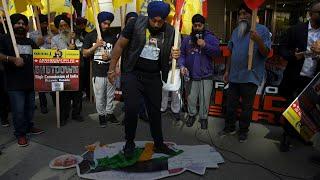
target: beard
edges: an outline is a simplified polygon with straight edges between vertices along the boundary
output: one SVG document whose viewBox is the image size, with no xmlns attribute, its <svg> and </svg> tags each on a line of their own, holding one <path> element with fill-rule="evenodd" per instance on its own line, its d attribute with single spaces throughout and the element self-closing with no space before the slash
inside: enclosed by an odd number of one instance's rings
<svg viewBox="0 0 320 180">
<path fill-rule="evenodd" d="M 41 28 L 41 32 L 43 36 L 45 36 L 49 33 L 48 32 L 47 28 Z"/>
<path fill-rule="evenodd" d="M 159 34 L 161 32 L 161 28 L 153 27 L 149 26 L 151 27 L 148 28 L 151 34 Z"/>
<path fill-rule="evenodd" d="M 14 33 L 18 35 L 26 35 L 27 34 L 27 30 L 26 29 L 22 27 L 17 27 L 19 28 L 14 28 Z"/>
<path fill-rule="evenodd" d="M 61 31 L 60 29 L 59 33 L 60 32 L 62 38 L 65 42 L 69 42 L 70 39 L 69 36 L 70 31 L 68 30 L 63 30 Z"/>
<path fill-rule="evenodd" d="M 241 20 L 238 24 L 238 29 L 239 27 L 238 32 L 238 36 L 239 38 L 243 37 L 249 32 L 251 27 L 250 26 L 249 21 L 245 20 Z"/>
</svg>

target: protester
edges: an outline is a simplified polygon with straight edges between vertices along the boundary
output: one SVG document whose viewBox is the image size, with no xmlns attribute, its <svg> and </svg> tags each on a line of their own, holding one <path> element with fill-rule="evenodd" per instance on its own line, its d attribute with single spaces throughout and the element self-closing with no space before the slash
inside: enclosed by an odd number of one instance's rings
<svg viewBox="0 0 320 180">
<path fill-rule="evenodd" d="M 88 33 L 86 30 L 87 24 L 88 23 L 87 19 L 86 19 L 82 17 L 78 17 L 75 21 L 75 29 L 76 39 L 75 43 L 77 47 L 77 49 L 79 49 L 81 54 L 80 56 L 81 60 L 79 61 L 81 62 L 80 67 L 80 81 L 81 79 L 79 86 L 83 93 L 83 97 L 91 98 L 90 97 L 90 60 L 84 57 L 83 58 L 82 49 L 85 37 Z"/>
<path fill-rule="evenodd" d="M 115 95 L 115 86 L 109 82 L 108 77 L 107 79 L 108 73 L 109 65 L 111 57 L 111 52 L 115 43 L 117 39 L 115 35 L 111 34 L 110 30 L 110 26 L 114 19 L 114 15 L 112 13 L 103 11 L 98 14 L 98 19 L 101 31 L 102 39 L 98 39 L 96 30 L 89 33 L 86 37 L 84 41 L 83 49 L 83 53 L 84 57 L 91 57 L 93 54 L 93 75 L 92 79 L 95 96 L 96 104 L 96 108 L 99 115 L 99 123 L 102 128 L 106 127 L 108 121 L 114 124 L 119 124 L 119 122 L 116 118 L 113 113 L 115 107 L 113 103 Z"/>
<path fill-rule="evenodd" d="M 149 117 L 151 134 L 154 140 L 155 152 L 169 154 L 173 152 L 163 142 L 161 116 L 160 110 L 161 106 L 162 84 L 161 79 L 166 82 L 168 74 L 170 53 L 173 58 L 178 59 L 180 51 L 172 49 L 174 37 L 174 28 L 165 21 L 170 11 L 169 5 L 161 1 L 154 1 L 149 3 L 147 8 L 148 16 L 141 16 L 130 21 L 122 32 L 120 37 L 116 44 L 112 54 L 112 58 L 108 75 L 109 80 L 113 83 L 116 75 L 115 72 L 116 65 L 124 49 L 127 48 L 128 56 L 125 61 L 122 61 L 123 66 L 123 70 L 121 74 L 121 84 L 123 92 L 125 107 L 125 134 L 126 144 L 123 150 L 125 157 L 129 158 L 133 156 L 135 147 L 134 141 L 137 127 L 137 115 L 140 108 L 140 99 L 143 98 L 146 100 L 146 106 Z"/>
<path fill-rule="evenodd" d="M 224 80 L 229 83 L 227 95 L 227 107 L 226 112 L 225 127 L 223 131 L 219 133 L 222 136 L 236 133 L 235 132 L 235 125 L 237 117 L 237 109 L 241 97 L 241 104 L 240 108 L 242 109 L 239 119 L 239 141 L 242 142 L 246 141 L 248 136 L 249 128 L 252 117 L 253 104 L 258 86 L 261 84 L 265 74 L 265 62 L 270 51 L 271 46 L 271 42 L 269 30 L 264 25 L 258 24 L 256 26 L 256 31 L 250 31 L 252 12 L 243 2 L 239 8 L 238 12 L 239 16 L 238 24 L 237 28 L 233 31 L 232 36 L 229 42 L 228 47 L 232 53 L 231 57 L 228 61 L 224 76 Z M 254 41 L 253 62 L 252 70 L 248 70 L 248 52 L 250 39 Z"/>
<path fill-rule="evenodd" d="M 82 101 L 82 93 L 79 89 L 79 91 L 61 91 L 60 94 L 60 116 L 61 126 L 64 126 L 66 124 L 69 117 L 70 112 L 71 108 L 71 100 L 72 102 L 72 119 L 80 122 L 84 121 L 81 115 Z M 72 39 L 76 38 L 74 32 L 71 32 L 70 25 L 70 20 L 67 16 L 62 14 L 55 17 L 54 22 L 56 28 L 59 29 L 59 34 L 54 36 L 52 39 L 51 43 L 51 47 L 54 49 L 61 50 L 76 50 L 76 45 L 72 43 Z"/>
<path fill-rule="evenodd" d="M 283 79 L 279 87 L 279 94 L 287 99 L 287 103 L 285 107 L 288 107 L 294 100 L 310 82 L 320 69 L 319 59 L 316 55 L 312 53 L 312 47 L 315 46 L 316 41 L 320 40 L 320 16 L 318 12 L 320 11 L 320 1 L 315 1 L 309 5 L 309 14 L 310 18 L 308 22 L 304 23 L 300 23 L 288 29 L 282 44 L 286 45 L 280 48 L 280 54 L 288 63 L 285 70 L 283 75 Z M 286 121 L 283 126 L 284 130 L 281 142 L 280 151 L 288 151 L 290 146 L 290 141 L 291 137 L 300 137 L 291 124 Z"/>
<path fill-rule="evenodd" d="M 41 49 L 51 49 L 51 40 L 52 36 L 51 32 L 48 32 L 48 17 L 47 15 L 39 14 L 40 28 L 40 30 L 34 31 L 30 33 L 30 37 L 40 48 Z M 41 113 L 45 114 L 48 113 L 47 102 L 46 93 L 44 92 L 39 92 L 40 109 Z M 53 104 L 55 104 L 55 95 L 54 93 L 50 93 L 52 97 Z"/>
<path fill-rule="evenodd" d="M 27 38 L 28 26 L 28 21 L 27 17 L 21 14 L 17 13 L 10 16 L 14 32 L 15 37 L 18 45 L 17 47 L 21 56 L 17 58 L 13 48 L 13 44 L 10 36 L 8 35 L 1 36 L 0 45 L 0 61 L 4 63 L 6 78 L 6 85 L 8 92 L 10 100 L 14 129 L 15 129 L 14 134 L 18 140 L 18 146 L 28 146 L 28 141 L 26 137 L 27 133 L 37 134 L 41 134 L 45 131 L 34 127 L 32 121 L 34 112 L 35 102 L 34 86 L 33 65 L 33 60 L 32 49 L 37 49 L 38 47 L 31 39 Z"/>
<path fill-rule="evenodd" d="M 213 84 L 213 61 L 214 57 L 220 55 L 219 41 L 211 32 L 205 29 L 205 19 L 201 14 L 197 14 L 192 17 L 192 31 L 190 35 L 183 40 L 181 47 L 181 56 L 179 60 L 179 63 L 182 75 L 189 76 L 190 80 L 189 90 L 188 95 L 188 116 L 186 122 L 187 127 L 192 127 L 196 119 L 197 111 L 197 103 L 199 98 L 199 115 L 201 127 L 203 129 L 207 129 L 208 123 L 208 116 L 210 100 Z"/>
</svg>

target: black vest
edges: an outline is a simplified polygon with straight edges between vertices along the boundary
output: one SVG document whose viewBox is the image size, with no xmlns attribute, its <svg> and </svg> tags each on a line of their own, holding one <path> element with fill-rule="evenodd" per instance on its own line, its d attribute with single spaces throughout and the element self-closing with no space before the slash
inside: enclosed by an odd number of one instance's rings
<svg viewBox="0 0 320 180">
<path fill-rule="evenodd" d="M 146 43 L 146 29 L 148 25 L 148 17 L 146 16 L 139 16 L 136 21 L 133 34 L 128 45 L 127 54 L 126 52 L 127 56 L 125 59 L 126 60 L 122 62 L 123 66 L 123 71 L 124 73 L 129 72 L 131 72 L 134 68 Z M 167 80 L 169 69 L 170 69 L 169 64 L 169 59 L 174 39 L 174 29 L 171 25 L 167 24 L 166 24 L 164 32 L 164 41 L 163 45 L 160 49 L 160 64 L 162 75 L 162 80 L 166 82 Z"/>
</svg>

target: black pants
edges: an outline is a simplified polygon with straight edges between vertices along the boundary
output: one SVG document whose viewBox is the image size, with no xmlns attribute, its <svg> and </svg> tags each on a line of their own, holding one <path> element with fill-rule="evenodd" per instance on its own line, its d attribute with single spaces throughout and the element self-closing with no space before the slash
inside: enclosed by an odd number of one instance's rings
<svg viewBox="0 0 320 180">
<path fill-rule="evenodd" d="M 46 94 L 48 93 L 44 92 L 40 92 L 38 93 L 39 95 L 40 107 L 47 107 L 47 101 Z M 52 100 L 52 101 L 55 107 L 55 105 L 56 101 L 55 94 L 56 93 L 52 92 L 50 93 Z"/>
<path fill-rule="evenodd" d="M 141 103 L 141 99 L 144 98 L 148 114 L 150 125 L 151 134 L 154 140 L 155 146 L 163 144 L 162 126 L 160 108 L 161 108 L 162 92 L 162 83 L 160 73 L 154 73 L 156 74 L 137 72 L 133 72 L 131 73 L 123 73 L 121 81 L 122 83 L 123 92 L 125 107 L 125 139 L 128 141 L 133 141 L 135 137 L 137 125 L 137 116 L 139 112 Z"/>
<path fill-rule="evenodd" d="M 69 117 L 70 112 L 71 108 L 71 101 L 72 103 L 72 118 L 76 118 L 76 117 L 80 116 L 80 115 L 82 108 L 82 92 L 80 91 L 64 91 L 60 92 L 60 117 L 61 121 L 66 121 Z"/>
<path fill-rule="evenodd" d="M 6 121 L 8 117 L 9 109 L 10 111 L 9 97 L 7 91 L 6 92 L 5 79 L 4 73 L 1 69 L 0 72 L 0 120 L 2 121 Z"/>
<path fill-rule="evenodd" d="M 229 87 L 227 91 L 227 100 L 226 115 L 225 128 L 230 129 L 235 129 L 235 124 L 237 117 L 237 110 L 240 99 L 241 97 L 241 112 L 239 122 L 240 132 L 247 133 L 249 130 L 250 123 L 252 119 L 253 104 L 256 93 L 258 86 L 252 83 L 229 83 Z"/>
</svg>

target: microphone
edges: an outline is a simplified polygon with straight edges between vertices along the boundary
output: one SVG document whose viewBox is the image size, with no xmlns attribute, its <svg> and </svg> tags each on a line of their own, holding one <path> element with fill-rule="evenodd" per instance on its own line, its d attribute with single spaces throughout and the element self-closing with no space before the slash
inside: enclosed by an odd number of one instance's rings
<svg viewBox="0 0 320 180">
<path fill-rule="evenodd" d="M 199 38 L 200 40 L 200 34 L 196 34 L 197 41 Z"/>
</svg>

